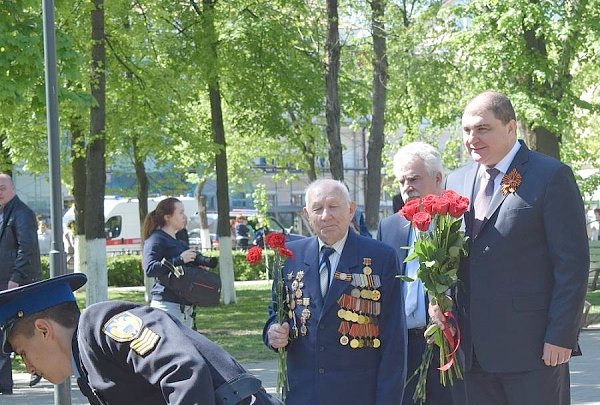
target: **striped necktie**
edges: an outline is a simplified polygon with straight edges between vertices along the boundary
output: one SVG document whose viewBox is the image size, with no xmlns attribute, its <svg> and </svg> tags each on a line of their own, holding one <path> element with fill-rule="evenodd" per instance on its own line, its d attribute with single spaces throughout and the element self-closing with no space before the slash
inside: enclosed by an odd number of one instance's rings
<svg viewBox="0 0 600 405">
<path fill-rule="evenodd" d="M 319 267 L 320 281 L 321 292 L 323 298 L 326 296 L 329 285 L 331 274 L 331 263 L 328 257 L 336 251 L 332 248 L 324 245 L 321 249 L 321 258 Z"/>
</svg>

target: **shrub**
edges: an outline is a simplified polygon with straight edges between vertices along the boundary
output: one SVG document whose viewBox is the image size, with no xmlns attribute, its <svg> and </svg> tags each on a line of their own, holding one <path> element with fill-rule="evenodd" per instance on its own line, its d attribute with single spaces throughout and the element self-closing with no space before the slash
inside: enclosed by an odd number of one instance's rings
<svg viewBox="0 0 600 405">
<path fill-rule="evenodd" d="M 118 287 L 141 286 L 144 284 L 144 273 L 142 268 L 140 255 L 123 255 L 119 256 L 111 256 L 107 257 L 108 285 Z M 246 260 L 246 251 L 234 250 L 233 253 L 234 277 L 236 281 L 265 280 L 265 270 L 264 265 L 260 264 L 256 265 L 250 265 Z M 44 279 L 49 277 L 49 256 L 41 256 L 42 270 Z M 219 257 L 219 251 L 218 250 L 203 252 L 206 257 Z M 273 251 L 266 250 L 262 253 L 269 256 L 270 261 L 273 257 Z M 219 273 L 218 269 L 210 269 L 217 274 Z"/>
<path fill-rule="evenodd" d="M 123 255 L 121 256 L 107 257 L 108 286 L 124 287 L 129 286 L 140 286 L 144 285 L 144 274 L 142 268 L 140 255 Z"/>
</svg>

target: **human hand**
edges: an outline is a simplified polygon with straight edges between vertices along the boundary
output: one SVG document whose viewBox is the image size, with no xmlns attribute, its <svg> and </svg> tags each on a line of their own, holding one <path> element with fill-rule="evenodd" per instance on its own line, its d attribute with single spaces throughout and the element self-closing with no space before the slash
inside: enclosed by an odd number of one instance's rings
<svg viewBox="0 0 600 405">
<path fill-rule="evenodd" d="M 286 321 L 284 324 L 272 324 L 269 328 L 267 332 L 268 342 L 270 346 L 276 349 L 282 348 L 288 345 L 289 341 L 289 332 L 290 330 L 289 325 Z"/>
<path fill-rule="evenodd" d="M 188 249 L 181 253 L 180 256 L 184 263 L 188 263 L 194 261 L 196 257 L 196 251 L 192 249 Z"/>
<path fill-rule="evenodd" d="M 8 280 L 10 281 L 8 281 L 7 289 L 11 289 L 16 288 L 20 286 L 19 284 L 13 281 Z"/>
<path fill-rule="evenodd" d="M 542 358 L 547 366 L 551 366 L 554 367 L 558 365 L 563 364 L 568 362 L 571 356 L 572 350 L 558 346 L 548 343 L 544 343 L 543 354 Z"/>
<path fill-rule="evenodd" d="M 436 324 L 439 328 L 439 329 L 443 331 L 447 325 L 449 326 L 452 334 L 454 337 L 456 334 L 456 329 L 451 325 L 447 323 L 447 319 L 440 309 L 439 305 L 434 305 L 430 303 L 428 309 L 428 313 L 430 318 L 430 322 Z M 427 339 L 427 343 L 433 343 L 433 339 Z"/>
</svg>

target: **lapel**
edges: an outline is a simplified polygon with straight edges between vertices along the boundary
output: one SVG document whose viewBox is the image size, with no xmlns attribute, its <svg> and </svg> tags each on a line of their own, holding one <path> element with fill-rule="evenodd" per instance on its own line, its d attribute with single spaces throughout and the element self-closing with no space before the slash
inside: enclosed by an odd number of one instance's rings
<svg viewBox="0 0 600 405">
<path fill-rule="evenodd" d="M 7 224 L 10 218 L 16 202 L 18 198 L 19 197 L 15 195 L 13 198 L 7 205 L 4 209 L 2 224 L 0 231 L 0 239 L 1 241 L 3 237 L 7 226 Z"/>
<path fill-rule="evenodd" d="M 473 203 L 475 195 L 475 188 L 476 178 L 479 166 L 480 165 L 476 163 L 471 163 L 466 169 L 465 175 L 463 177 L 463 181 L 462 190 L 458 193 L 464 196 L 469 198 L 469 209 L 465 212 L 464 217 L 464 221 L 465 227 L 471 227 L 472 221 L 474 215 L 473 208 Z M 470 234 L 470 228 L 468 233 Z"/>
<path fill-rule="evenodd" d="M 322 308 L 323 302 L 321 295 L 319 271 L 319 246 L 317 237 L 313 237 L 311 241 L 307 245 L 304 255 L 304 260 L 305 278 L 308 282 L 305 283 L 305 287 L 307 295 L 306 296 L 310 297 L 314 303 L 316 308 Z"/>
<path fill-rule="evenodd" d="M 406 264 L 404 261 L 411 250 L 403 249 L 402 250 L 402 246 L 411 247 L 410 242 L 411 234 L 415 231 L 408 220 L 402 221 L 401 234 L 401 238 L 398 240 L 403 241 L 400 243 L 404 243 L 400 248 L 401 252 L 400 256 L 402 268 L 402 274 L 406 276 Z"/>
<path fill-rule="evenodd" d="M 529 154 L 529 150 L 525 144 L 520 140 L 521 146 L 510 165 L 507 171 L 508 174 L 514 169 L 516 169 L 522 177 L 527 169 L 526 163 L 528 162 Z M 499 208 L 503 201 L 508 195 L 504 195 L 500 187 L 496 191 L 491 201 L 482 224 L 480 234 L 489 220 Z"/>
<path fill-rule="evenodd" d="M 354 231 L 350 230 L 335 272 L 352 273 L 351 269 L 357 265 L 358 251 L 358 236 Z M 338 280 L 334 277 L 330 285 L 321 313 L 321 317 L 334 305 L 344 290 L 348 287 L 349 283 L 348 281 Z M 321 288 L 317 279 L 317 285 L 319 289 Z"/>
</svg>

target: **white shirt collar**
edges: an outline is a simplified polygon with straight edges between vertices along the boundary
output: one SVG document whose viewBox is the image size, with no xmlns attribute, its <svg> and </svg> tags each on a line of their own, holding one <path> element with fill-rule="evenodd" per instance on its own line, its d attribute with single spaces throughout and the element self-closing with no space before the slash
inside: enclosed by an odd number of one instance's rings
<svg viewBox="0 0 600 405">
<path fill-rule="evenodd" d="M 335 251 L 337 253 L 341 255 L 344 246 L 348 236 L 348 232 L 346 232 L 345 236 L 341 239 L 329 247 L 332 247 Z M 319 238 L 318 237 L 319 245 L 319 252 L 320 252 L 323 246 L 328 246 Z"/>
</svg>

